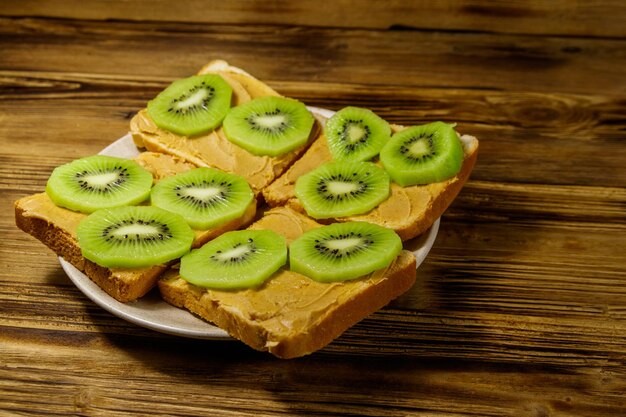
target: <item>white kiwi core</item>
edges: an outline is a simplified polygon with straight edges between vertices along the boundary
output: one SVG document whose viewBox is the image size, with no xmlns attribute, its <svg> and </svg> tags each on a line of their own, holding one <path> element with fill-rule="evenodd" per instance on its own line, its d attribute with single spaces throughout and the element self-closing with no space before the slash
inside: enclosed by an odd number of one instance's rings
<svg viewBox="0 0 626 417">
<path fill-rule="evenodd" d="M 132 224 L 123 226 L 114 231 L 113 234 L 119 237 L 127 236 L 134 236 L 138 235 L 141 237 L 146 237 L 158 235 L 160 233 L 161 233 L 157 227 L 151 225 L 141 224 Z"/>
<path fill-rule="evenodd" d="M 361 126 L 359 125 L 351 124 L 348 128 L 347 134 L 348 140 L 352 143 L 354 143 L 360 141 L 366 133 L 365 129 Z"/>
<path fill-rule="evenodd" d="M 328 184 L 328 189 L 331 193 L 336 194 L 347 194 L 353 191 L 357 191 L 359 187 L 358 185 L 352 182 L 334 181 L 329 181 Z"/>
<path fill-rule="evenodd" d="M 413 155 L 417 157 L 429 154 L 431 152 L 427 142 L 426 139 L 419 139 L 413 143 L 409 146 L 409 150 Z"/>
<path fill-rule="evenodd" d="M 238 258 L 252 250 L 252 248 L 248 245 L 241 245 L 236 247 L 220 253 L 216 253 L 214 256 L 221 261 L 227 261 Z"/>
<path fill-rule="evenodd" d="M 118 172 L 106 172 L 104 173 L 100 173 L 96 174 L 88 175 L 82 178 L 82 180 L 86 181 L 90 186 L 95 187 L 104 187 L 116 180 L 118 177 Z"/>
<path fill-rule="evenodd" d="M 287 119 L 286 115 L 282 114 L 276 115 L 259 115 L 255 118 L 255 122 L 259 125 L 265 128 L 272 130 L 277 128 L 282 125 L 287 123 Z"/>
<path fill-rule="evenodd" d="M 343 250 L 352 249 L 358 247 L 363 244 L 362 239 L 358 238 L 349 238 L 345 239 L 334 239 L 326 241 L 325 244 L 329 249 L 334 249 Z"/>
<path fill-rule="evenodd" d="M 184 111 L 189 108 L 201 104 L 207 97 L 209 93 L 206 89 L 200 89 L 195 92 L 187 98 L 181 101 L 176 102 L 174 105 L 175 108 Z"/>
<path fill-rule="evenodd" d="M 198 200 L 207 201 L 212 199 L 220 194 L 222 190 L 217 187 L 197 188 L 188 188 L 183 191 L 182 190 L 182 194 L 190 196 Z"/>
</svg>

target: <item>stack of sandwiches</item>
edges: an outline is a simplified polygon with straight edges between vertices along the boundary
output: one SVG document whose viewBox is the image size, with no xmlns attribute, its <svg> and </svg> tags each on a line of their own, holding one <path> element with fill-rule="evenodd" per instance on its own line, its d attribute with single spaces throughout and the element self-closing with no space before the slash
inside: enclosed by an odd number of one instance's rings
<svg viewBox="0 0 626 417">
<path fill-rule="evenodd" d="M 369 110 L 353 107 L 342 109 L 328 119 L 295 100 L 283 96 L 246 72 L 218 59 L 204 66 L 197 75 L 174 82 L 131 119 L 130 132 L 140 154 L 131 160 L 92 155 L 54 169 L 45 192 L 25 197 L 15 202 L 16 225 L 44 243 L 120 302 L 134 302 L 156 286 L 164 300 L 219 327 L 251 347 L 284 358 L 302 357 L 327 345 L 347 329 L 411 288 L 417 276 L 414 253 L 403 248 L 430 228 L 452 202 L 468 178 L 477 158 L 478 139 L 457 133 L 451 124 L 439 122 L 404 127 L 390 124 Z"/>
</svg>

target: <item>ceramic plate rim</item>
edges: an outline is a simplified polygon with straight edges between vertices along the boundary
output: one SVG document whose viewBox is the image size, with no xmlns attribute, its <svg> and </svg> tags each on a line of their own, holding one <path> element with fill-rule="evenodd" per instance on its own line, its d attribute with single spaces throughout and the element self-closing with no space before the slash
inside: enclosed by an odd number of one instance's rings
<svg viewBox="0 0 626 417">
<path fill-rule="evenodd" d="M 193 338 L 215 340 L 233 340 L 230 336 L 223 330 L 205 321 L 186 311 L 170 305 L 161 299 L 156 289 L 151 290 L 147 295 L 136 301 L 127 303 L 121 303 L 113 298 L 100 288 L 84 274 L 60 256 L 59 259 L 61 266 L 70 279 L 81 292 L 97 305 L 115 316 L 141 327 L 172 335 Z M 410 249 L 414 251 L 416 259 L 417 269 L 425 259 L 432 247 L 437 235 L 441 219 L 437 219 L 428 231 L 409 243 Z M 139 153 L 129 132 L 102 150 L 100 154 L 130 158 Z M 335 113 L 329 110 L 308 106 L 309 110 L 323 118 L 329 118 Z"/>
</svg>

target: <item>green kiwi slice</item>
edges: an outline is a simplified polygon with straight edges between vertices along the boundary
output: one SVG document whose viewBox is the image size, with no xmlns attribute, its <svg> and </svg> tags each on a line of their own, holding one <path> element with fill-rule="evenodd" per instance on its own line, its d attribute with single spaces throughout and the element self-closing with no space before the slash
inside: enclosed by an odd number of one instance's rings
<svg viewBox="0 0 626 417">
<path fill-rule="evenodd" d="M 295 193 L 309 216 L 317 219 L 334 218 L 366 213 L 388 198 L 390 191 L 390 180 L 388 174 L 382 169 L 370 162 L 346 162 L 334 161 L 322 165 L 299 178 L 296 182 Z"/>
<path fill-rule="evenodd" d="M 207 132 L 219 126 L 230 108 L 232 93 L 232 88 L 223 78 L 215 74 L 205 74 L 191 77 L 175 81 L 148 103 L 147 112 L 158 127 L 180 135 L 191 136 Z"/>
<path fill-rule="evenodd" d="M 237 289 L 255 287 L 261 284 L 287 262 L 287 246 L 285 238 L 270 230 L 243 230 L 239 231 L 228 232 L 209 242 L 200 248 L 192 251 L 181 259 L 180 272 L 181 277 L 190 283 L 201 287 L 219 289 Z"/>
<path fill-rule="evenodd" d="M 383 146 L 391 138 L 391 129 L 389 124 L 373 112 L 367 109 L 355 107 L 347 107 L 338 111 L 326 122 L 324 130 L 330 152 L 335 160 L 364 161 L 369 160 L 378 154 Z"/>
<path fill-rule="evenodd" d="M 99 265 L 106 267 L 133 268 L 144 267 L 162 264 L 174 259 L 178 258 L 190 250 L 194 237 L 194 233 L 181 216 L 156 207 L 146 206 L 130 206 L 99 210 L 91 214 L 81 221 L 77 228 L 77 238 L 83 256 Z"/>
<path fill-rule="evenodd" d="M 163 179 L 154 186 L 151 193 L 151 199 L 152 205 L 180 214 L 192 228 L 203 230 L 211 228 L 242 216 L 254 199 L 254 195 L 249 185 L 242 177 L 215 169 L 202 167 L 198 168 Z"/>
<path fill-rule="evenodd" d="M 411 127 L 394 134 L 391 139 L 383 148 L 380 153 L 380 160 L 394 182 L 402 186 L 433 183 L 445 180 L 452 177 L 458 173 L 462 165 L 464 156 L 462 145 L 458 136 L 451 125 L 441 122 L 435 122 L 429 124 Z"/>
<path fill-rule="evenodd" d="M 230 110 L 223 123 L 224 132 L 229 140 L 253 154 L 258 155 L 279 156 L 303 145 L 307 142 L 314 123 L 314 118 L 303 103 L 289 98 L 270 96 L 254 99 Z"/>
<path fill-rule="evenodd" d="M 361 277 L 388 266 L 398 255 L 402 248 L 402 242 L 398 235 L 391 229 L 365 222 L 347 222 L 333 224 L 308 231 L 292 242 L 289 248 L 289 255 L 290 269 L 317 281 L 326 282 L 344 281 Z"/>
<path fill-rule="evenodd" d="M 100 155 L 95 155 L 75 160 L 55 168 L 47 181 L 46 192 L 52 201 L 58 206 L 86 213 L 90 213 L 98 209 L 137 204 L 147 199 L 151 190 L 153 179 L 151 174 L 134 161 L 120 158 Z"/>
</svg>

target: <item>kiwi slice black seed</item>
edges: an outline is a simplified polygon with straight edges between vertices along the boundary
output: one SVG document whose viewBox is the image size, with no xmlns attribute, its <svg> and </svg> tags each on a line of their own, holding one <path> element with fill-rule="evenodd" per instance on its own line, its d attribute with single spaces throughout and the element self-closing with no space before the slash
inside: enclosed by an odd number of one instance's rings
<svg viewBox="0 0 626 417">
<path fill-rule="evenodd" d="M 137 204 L 147 199 L 149 195 L 153 180 L 151 174 L 134 161 L 108 156 L 96 155 L 79 159 L 55 168 L 47 181 L 46 192 L 53 202 L 58 206 L 86 213 L 90 213 L 98 209 Z"/>
<path fill-rule="evenodd" d="M 324 132 L 327 139 L 329 149 L 335 160 L 366 161 L 377 155 L 382 147 L 391 138 L 391 129 L 389 124 L 370 110 L 356 107 L 346 107 L 334 114 L 325 124 Z"/>
<path fill-rule="evenodd" d="M 211 168 L 198 168 L 179 174 L 160 180 L 152 189 L 151 196 L 152 205 L 180 214 L 192 228 L 202 230 L 211 228 L 242 216 L 254 199 L 254 195 L 249 185 L 242 177 Z"/>
<path fill-rule="evenodd" d="M 277 156 L 288 152 L 303 145 L 307 142 L 314 123 L 314 118 L 303 103 L 289 98 L 270 96 L 254 99 L 230 110 L 223 123 L 224 131 L 229 140 L 253 154 L 260 155 Z"/>
<path fill-rule="evenodd" d="M 463 148 L 459 138 L 452 125 L 441 122 L 435 122 L 425 125 L 410 127 L 395 134 L 380 152 L 380 159 L 393 181 L 402 186 L 433 183 L 445 180 L 452 177 L 458 173 L 462 165 L 464 156 Z"/>
<path fill-rule="evenodd" d="M 388 266 L 397 256 L 402 248 L 402 242 L 398 235 L 391 229 L 365 222 L 345 222 L 325 226 L 308 231 L 292 242 L 289 248 L 289 255 L 290 269 L 318 281 L 325 282 L 343 281 L 361 277 Z"/>
<path fill-rule="evenodd" d="M 175 81 L 163 91 L 154 99 L 148 103 L 147 112 L 157 126 L 164 129 L 180 135 L 191 136 L 207 132 L 219 126 L 230 108 L 232 93 L 232 88 L 223 78 L 215 74 L 205 74 L 191 77 Z"/>
<path fill-rule="evenodd" d="M 390 191 L 390 180 L 388 174 L 382 169 L 370 162 L 346 162 L 334 161 L 322 165 L 297 179 L 295 187 L 295 193 L 308 214 L 315 219 L 334 218 L 366 213 L 388 198 Z"/>
<path fill-rule="evenodd" d="M 162 264 L 174 259 L 178 258 L 189 251 L 195 235 L 182 217 L 178 215 L 156 207 L 144 206 L 130 206 L 99 210 L 91 214 L 81 221 L 77 228 L 77 238 L 83 256 L 99 265 L 106 267 L 132 268 L 152 266 Z"/>
<path fill-rule="evenodd" d="M 180 272 L 181 277 L 192 284 L 202 287 L 220 289 L 235 289 L 255 287 L 261 284 L 287 262 L 287 247 L 285 238 L 270 230 L 243 230 L 225 233 L 196 250 L 192 251 L 181 259 Z"/>
</svg>

